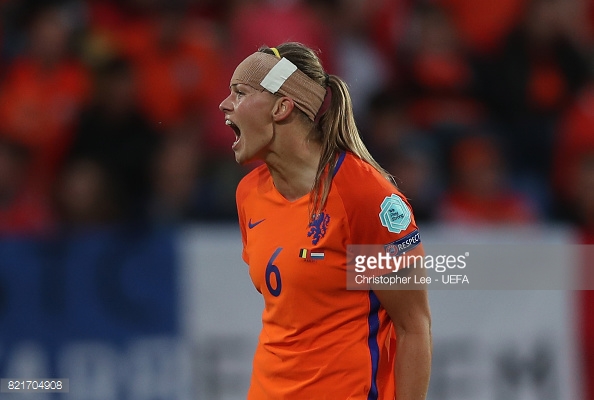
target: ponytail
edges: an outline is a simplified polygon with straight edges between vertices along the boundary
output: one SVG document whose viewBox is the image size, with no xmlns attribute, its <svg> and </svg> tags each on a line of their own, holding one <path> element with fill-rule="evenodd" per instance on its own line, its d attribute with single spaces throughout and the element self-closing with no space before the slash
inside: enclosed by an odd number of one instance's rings
<svg viewBox="0 0 594 400">
<path fill-rule="evenodd" d="M 327 84 L 327 95 L 331 96 L 331 100 L 327 110 L 320 118 L 317 126 L 322 144 L 321 156 L 312 191 L 311 201 L 312 217 L 318 215 L 324 208 L 331 186 L 334 172 L 340 152 L 347 151 L 352 153 L 369 164 L 396 186 L 393 176 L 377 163 L 367 149 L 361 138 L 355 122 L 351 98 L 347 85 L 340 77 L 333 75 L 328 75 Z"/>
</svg>

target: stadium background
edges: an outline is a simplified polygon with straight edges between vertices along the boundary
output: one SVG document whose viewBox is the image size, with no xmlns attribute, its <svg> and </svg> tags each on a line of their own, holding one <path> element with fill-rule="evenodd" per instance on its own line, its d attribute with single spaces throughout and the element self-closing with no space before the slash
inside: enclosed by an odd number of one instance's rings
<svg viewBox="0 0 594 400">
<path fill-rule="evenodd" d="M 250 169 L 236 165 L 230 148 L 234 134 L 225 126 L 217 105 L 228 94 L 227 82 L 236 63 L 262 44 L 273 45 L 292 39 L 320 49 L 325 67 L 350 83 L 360 131 L 377 160 L 395 175 L 414 208 L 425 242 L 443 238 L 486 243 L 521 242 L 594 244 L 594 82 L 592 78 L 594 3 L 590 0 L 311 0 L 246 1 L 220 0 L 30 1 L 2 0 L 0 12 L 0 377 L 70 377 L 72 399 L 240 399 L 245 392 L 261 304 L 241 261 L 234 200 L 235 184 Z M 430 399 L 594 399 L 594 296 L 591 292 L 533 291 L 431 292 L 434 321 L 435 356 Z"/>
</svg>

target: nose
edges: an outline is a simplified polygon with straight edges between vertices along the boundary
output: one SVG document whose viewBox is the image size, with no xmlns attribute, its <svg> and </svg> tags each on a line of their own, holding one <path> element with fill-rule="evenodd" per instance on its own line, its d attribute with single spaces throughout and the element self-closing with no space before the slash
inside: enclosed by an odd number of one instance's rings
<svg viewBox="0 0 594 400">
<path fill-rule="evenodd" d="M 232 108 L 232 103 L 230 100 L 231 94 L 230 94 L 220 103 L 219 108 L 222 112 L 226 112 L 231 110 Z"/>
</svg>

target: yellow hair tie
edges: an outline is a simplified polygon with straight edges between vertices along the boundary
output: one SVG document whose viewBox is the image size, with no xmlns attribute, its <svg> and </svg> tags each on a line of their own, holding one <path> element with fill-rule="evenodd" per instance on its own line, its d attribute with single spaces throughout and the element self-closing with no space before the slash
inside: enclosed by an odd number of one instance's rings
<svg viewBox="0 0 594 400">
<path fill-rule="evenodd" d="M 271 48 L 271 49 L 277 58 L 281 59 L 281 57 L 279 51 L 274 47 Z"/>
</svg>

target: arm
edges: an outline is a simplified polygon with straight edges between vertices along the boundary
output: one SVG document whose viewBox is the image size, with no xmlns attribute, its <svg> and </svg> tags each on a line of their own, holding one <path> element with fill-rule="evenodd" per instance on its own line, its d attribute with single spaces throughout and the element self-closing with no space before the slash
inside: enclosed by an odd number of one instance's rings
<svg viewBox="0 0 594 400">
<path fill-rule="evenodd" d="M 430 375 L 432 350 L 431 327 L 429 304 L 426 290 L 375 290 L 374 292 L 392 320 L 395 328 L 397 342 L 395 366 L 396 394 L 396 400 L 425 400 L 428 388 Z M 409 254 L 425 255 L 421 245 Z M 424 276 L 423 270 L 415 269 L 413 275 Z"/>
</svg>

